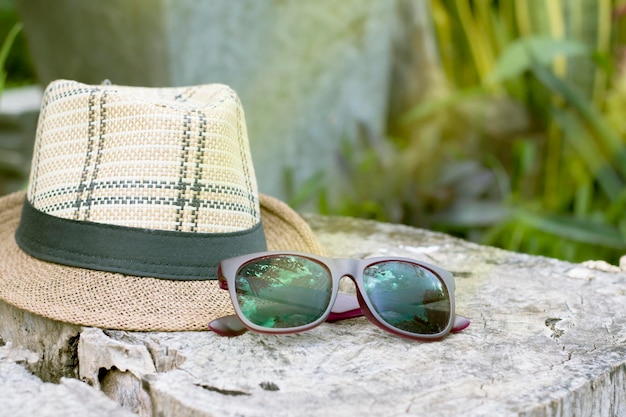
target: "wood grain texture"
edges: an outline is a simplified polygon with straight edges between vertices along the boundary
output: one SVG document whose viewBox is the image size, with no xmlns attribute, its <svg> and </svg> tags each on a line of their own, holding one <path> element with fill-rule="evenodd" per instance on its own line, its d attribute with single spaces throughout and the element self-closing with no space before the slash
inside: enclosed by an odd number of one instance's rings
<svg viewBox="0 0 626 417">
<path fill-rule="evenodd" d="M 37 361 L 39 357 L 35 353 L 6 344 L 0 348 L 0 416 L 29 417 L 35 416 L 46 417 L 106 417 L 130 417 L 135 415 L 92 387 L 76 379 L 66 378 L 61 378 L 58 384 L 44 382 L 36 376 L 28 372 L 26 368 L 22 365 Z"/>
</svg>

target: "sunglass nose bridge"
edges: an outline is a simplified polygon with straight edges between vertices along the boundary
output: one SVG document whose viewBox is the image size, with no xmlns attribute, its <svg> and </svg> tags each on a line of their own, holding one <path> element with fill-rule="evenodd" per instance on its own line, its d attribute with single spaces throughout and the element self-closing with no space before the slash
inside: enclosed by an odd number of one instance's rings
<svg viewBox="0 0 626 417">
<path fill-rule="evenodd" d="M 346 277 L 350 278 L 354 280 L 358 274 L 359 261 L 354 259 L 342 258 L 333 259 L 332 269 L 334 274 L 340 278 Z"/>
</svg>

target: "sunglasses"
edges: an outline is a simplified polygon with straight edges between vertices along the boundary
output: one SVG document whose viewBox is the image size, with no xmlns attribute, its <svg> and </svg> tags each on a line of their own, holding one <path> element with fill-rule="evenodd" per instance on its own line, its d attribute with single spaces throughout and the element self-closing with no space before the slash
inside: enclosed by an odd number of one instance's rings
<svg viewBox="0 0 626 417">
<path fill-rule="evenodd" d="M 236 314 L 219 318 L 209 324 L 210 329 L 223 336 L 237 336 L 249 330 L 262 333 L 285 334 L 302 332 L 313 328 L 325 321 L 331 322 L 364 315 L 372 322 L 384 330 L 402 337 L 419 340 L 434 340 L 464 329 L 471 323 L 467 318 L 455 315 L 454 292 L 454 279 L 451 273 L 436 266 L 406 258 L 392 257 L 371 258 L 362 260 L 330 258 L 308 254 L 285 252 L 263 252 L 228 259 L 221 262 L 218 268 L 219 287 L 229 291 Z M 357 287 L 356 296 L 339 292 L 340 281 L 345 276 L 353 280 Z"/>
</svg>

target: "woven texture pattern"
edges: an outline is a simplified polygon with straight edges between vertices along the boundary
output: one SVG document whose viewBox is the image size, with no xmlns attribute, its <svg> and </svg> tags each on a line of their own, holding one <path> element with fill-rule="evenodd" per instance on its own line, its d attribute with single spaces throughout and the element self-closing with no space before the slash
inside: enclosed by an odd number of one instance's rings
<svg viewBox="0 0 626 417">
<path fill-rule="evenodd" d="M 261 209 L 268 249 L 271 251 L 296 251 L 324 255 L 324 250 L 319 243 L 309 225 L 292 209 L 288 205 L 277 199 L 260 193 Z"/>
<path fill-rule="evenodd" d="M 194 87 L 160 89 L 104 85 L 90 86 L 71 81 L 60 80 L 51 84 L 45 92 L 38 126 L 28 199 L 37 210 L 62 218 L 151 229 L 207 233 L 223 233 L 247 230 L 260 221 L 258 196 L 243 111 L 237 95 L 226 85 L 212 84 Z"/>
</svg>

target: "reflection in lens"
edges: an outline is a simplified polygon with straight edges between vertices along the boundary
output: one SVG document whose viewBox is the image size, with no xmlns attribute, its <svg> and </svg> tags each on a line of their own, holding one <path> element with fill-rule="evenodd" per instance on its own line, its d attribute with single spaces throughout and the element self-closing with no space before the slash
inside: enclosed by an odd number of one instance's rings
<svg viewBox="0 0 626 417">
<path fill-rule="evenodd" d="M 366 292 L 377 313 L 384 319 L 387 324 L 398 329 L 420 335 L 441 333 L 450 322 L 450 300 L 446 289 L 440 278 L 430 271 L 414 263 L 402 261 L 384 261 L 369 266 L 364 270 L 363 277 Z"/>
<path fill-rule="evenodd" d="M 273 255 L 251 261 L 244 265 L 238 270 L 235 282 L 238 303 L 244 315 L 253 323 L 260 326 L 270 328 L 291 328 L 309 324 L 321 317 L 329 304 L 332 291 L 332 285 L 331 274 L 324 265 L 307 258 L 290 255 Z"/>
</svg>

